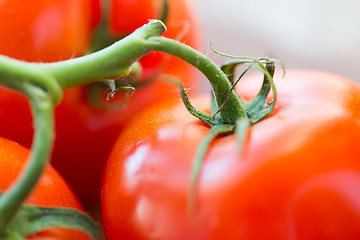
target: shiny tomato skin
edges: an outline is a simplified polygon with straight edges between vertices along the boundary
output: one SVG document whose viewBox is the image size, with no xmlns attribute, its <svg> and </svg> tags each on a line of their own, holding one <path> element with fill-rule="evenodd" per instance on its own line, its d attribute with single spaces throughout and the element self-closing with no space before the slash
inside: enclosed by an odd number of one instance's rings
<svg viewBox="0 0 360 240">
<path fill-rule="evenodd" d="M 102 211 L 105 233 L 108 240 L 122 236 L 126 239 L 139 240 L 151 239 L 166 240 L 194 239 L 201 240 L 235 239 L 356 239 L 360 238 L 360 161 L 360 107 L 360 87 L 348 80 L 332 74 L 313 71 L 288 71 L 284 79 L 277 77 L 278 99 L 274 112 L 267 118 L 251 127 L 247 136 L 243 151 L 240 152 L 234 135 L 218 137 L 210 146 L 201 169 L 198 184 L 195 218 L 188 214 L 187 203 L 190 170 L 194 155 L 201 141 L 210 129 L 188 113 L 182 103 L 174 101 L 155 106 L 139 115 L 127 127 L 117 140 L 105 169 L 102 193 Z M 261 78 L 251 78 L 240 82 L 238 93 L 245 99 L 253 99 L 259 89 Z M 194 106 L 203 111 L 209 111 L 209 98 L 205 96 L 192 99 Z"/>
<path fill-rule="evenodd" d="M 82 207 L 77 198 L 67 184 L 52 166 L 48 166 L 33 192 L 24 203 L 32 205 L 50 207 L 63 207 L 72 208 L 83 211 Z M 3 192 L 12 184 L 17 177 L 27 161 L 29 154 L 29 150 L 18 144 L 10 140 L 0 137 L 0 191 Z M 88 235 L 75 230 L 53 228 L 48 230 L 40 232 L 27 238 L 28 239 L 37 239 L 35 240 L 45 239 L 49 240 L 56 239 L 62 240 L 64 239 L 75 240 L 90 239 Z"/>
<path fill-rule="evenodd" d="M 49 62 L 67 59 L 73 57 L 79 56 L 85 53 L 89 45 L 90 37 L 90 5 L 88 0 L 29 0 L 25 1 L 13 0 L 3 0 L 0 4 L 0 38 L 0 53 L 18 59 L 37 62 Z"/>
<path fill-rule="evenodd" d="M 55 110 L 55 117 L 56 137 L 52 160 L 53 165 L 72 187 L 84 205 L 92 205 L 99 200 L 99 194 L 102 170 L 114 141 L 123 127 L 129 123 L 131 118 L 147 107 L 170 98 L 174 98 L 177 89 L 171 84 L 166 84 L 161 81 L 162 76 L 160 74 L 150 86 L 136 89 L 125 108 L 115 111 L 102 110 L 90 105 L 87 99 L 85 87 L 75 87 L 65 91 L 63 101 Z M 27 147 L 31 145 L 33 132 L 31 112 L 26 97 L 0 86 L 0 135 L 16 141 Z M 197 22 L 194 18 L 191 5 L 184 1 L 169 1 L 170 5 L 179 10 L 169 15 L 169 24 L 173 23 L 173 27 L 167 28 L 174 38 L 180 33 L 184 26 L 191 26 L 182 39 L 184 41 L 195 48 L 198 47 L 198 41 Z M 174 76 L 182 81 L 186 87 L 194 87 L 198 74 L 195 68 L 171 56 L 162 72 Z M 150 66 L 151 62 L 151 56 L 148 60 Z M 159 66 L 153 66 L 157 70 Z"/>
</svg>

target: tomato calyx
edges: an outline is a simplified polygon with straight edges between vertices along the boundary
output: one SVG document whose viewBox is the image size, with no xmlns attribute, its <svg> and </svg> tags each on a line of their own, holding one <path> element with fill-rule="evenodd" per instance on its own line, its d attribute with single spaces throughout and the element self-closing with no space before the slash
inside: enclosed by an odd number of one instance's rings
<svg viewBox="0 0 360 240">
<path fill-rule="evenodd" d="M 0 234 L 0 239 L 7 240 L 25 239 L 25 237 L 50 228 L 57 227 L 79 230 L 86 233 L 94 240 L 99 239 L 99 232 L 97 224 L 87 215 L 74 209 L 68 208 L 37 207 L 37 206 L 23 204 L 18 213 L 4 232 Z"/>
<path fill-rule="evenodd" d="M 216 54 L 232 58 L 234 59 L 227 62 L 221 66 L 221 70 L 225 73 L 228 79 L 232 86 L 231 91 L 235 91 L 234 90 L 237 84 L 250 68 L 254 67 L 260 70 L 264 75 L 263 83 L 259 92 L 255 98 L 250 102 L 245 104 L 246 112 L 249 119 L 251 123 L 255 123 L 259 121 L 270 114 L 274 108 L 277 97 L 277 90 L 273 80 L 273 78 L 275 71 L 275 64 L 280 65 L 283 72 L 283 77 L 285 74 L 285 66 L 280 60 L 272 58 L 257 58 L 245 56 L 235 56 L 220 52 L 210 47 Z M 249 64 L 241 73 L 235 81 L 234 77 L 235 75 L 235 70 L 237 66 L 243 64 Z M 224 106 L 227 101 L 225 101 L 220 108 L 216 109 L 216 105 L 212 104 L 212 112 L 216 112 L 213 114 L 213 118 L 217 115 Z M 266 102 L 271 89 L 273 94 L 273 99 L 267 105 Z M 265 66 L 263 65 L 265 62 Z"/>
<path fill-rule="evenodd" d="M 198 118 L 210 127 L 217 127 L 223 125 L 235 126 L 237 121 L 241 119 L 248 119 L 249 122 L 253 124 L 268 116 L 274 108 L 277 97 L 276 87 L 273 81 L 273 77 L 275 72 L 275 65 L 273 60 L 263 58 L 249 61 L 249 58 L 242 58 L 235 61 L 231 61 L 224 64 L 221 69 L 228 79 L 232 86 L 227 94 L 225 101 L 219 104 L 216 99 L 213 92 L 211 104 L 211 110 L 212 114 L 210 115 L 199 111 L 193 107 L 187 95 L 185 88 L 180 82 L 175 79 L 167 79 L 170 81 L 178 85 L 181 92 L 182 99 L 187 109 L 193 116 Z M 235 87 L 240 80 L 251 67 L 259 68 L 264 74 L 263 82 L 260 90 L 257 96 L 250 102 L 246 103 L 238 96 L 241 102 L 244 106 L 244 109 L 239 109 L 245 111 L 245 114 L 239 116 L 235 116 L 235 123 L 228 123 L 218 114 L 225 110 L 225 106 L 229 103 L 232 92 L 235 92 Z M 236 66 L 245 63 L 250 63 L 235 81 L 233 78 Z M 266 102 L 271 89 L 273 93 L 273 98 L 267 105 Z M 266 62 L 265 67 L 261 62 L 262 59 Z"/>
<path fill-rule="evenodd" d="M 176 80 L 170 80 L 177 84 L 180 89 L 183 102 L 189 112 L 195 117 L 199 119 L 210 127 L 209 132 L 200 144 L 193 160 L 193 164 L 191 169 L 190 182 L 188 193 L 188 213 L 191 219 L 196 220 L 196 207 L 197 185 L 198 177 L 201 170 L 202 163 L 211 142 L 218 136 L 223 135 L 236 134 L 239 148 L 240 155 L 243 149 L 245 139 L 250 126 L 265 118 L 273 111 L 277 98 L 277 91 L 273 79 L 275 71 L 275 63 L 281 64 L 285 73 L 282 63 L 276 59 L 262 58 L 257 59 L 250 57 L 239 57 L 216 52 L 229 57 L 236 58 L 222 65 L 220 69 L 226 76 L 231 85 L 231 87 L 227 94 L 226 98 L 220 105 L 216 97 L 213 87 L 213 91 L 211 105 L 211 115 L 202 112 L 193 107 L 182 84 Z M 256 97 L 251 102 L 246 102 L 237 95 L 244 108 L 238 109 L 240 112 L 244 111 L 247 113 L 240 116 L 234 115 L 235 121 L 232 125 L 225 122 L 221 115 L 222 111 L 230 111 L 225 107 L 231 100 L 230 95 L 235 92 L 235 87 L 242 77 L 253 67 L 259 69 L 264 75 L 263 82 L 260 90 Z M 248 64 L 236 80 L 235 73 L 236 67 L 244 64 Z M 273 94 L 272 100 L 267 104 L 267 100 L 271 89 Z"/>
</svg>

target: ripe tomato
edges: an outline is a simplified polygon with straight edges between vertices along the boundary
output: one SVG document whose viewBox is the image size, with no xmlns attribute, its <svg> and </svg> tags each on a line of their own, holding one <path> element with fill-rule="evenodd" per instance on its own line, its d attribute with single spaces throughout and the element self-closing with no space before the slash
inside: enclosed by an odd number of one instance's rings
<svg viewBox="0 0 360 240">
<path fill-rule="evenodd" d="M 158 79 L 146 87 L 137 89 L 124 109 L 113 111 L 103 110 L 90 106 L 87 100 L 85 87 L 77 87 L 65 90 L 63 102 L 55 110 L 56 137 L 52 160 L 52 164 L 69 183 L 83 203 L 89 205 L 97 201 L 99 197 L 100 181 L 103 167 L 114 141 L 124 125 L 128 124 L 131 118 L 139 112 L 151 105 L 173 97 L 175 91 L 172 85 L 164 84 Z M 31 113 L 26 98 L 18 93 L 0 87 L 0 135 L 16 141 L 27 147 L 31 145 L 33 131 Z M 191 6 L 186 1 L 169 1 L 170 9 L 177 9 L 169 12 L 168 25 L 168 37 L 175 37 L 184 29 L 190 27 L 181 40 L 192 46 L 197 48 L 198 36 L 196 23 Z M 178 78 L 188 87 L 192 87 L 196 81 L 197 74 L 194 68 L 178 59 L 172 57 L 167 60 L 167 64 L 163 72 Z M 145 67 L 145 72 L 151 67 Z M 20 58 L 25 59 L 25 55 Z"/>
<path fill-rule="evenodd" d="M 289 71 L 283 79 L 275 78 L 278 89 L 278 101 L 272 114 L 267 118 L 251 126 L 241 153 L 234 135 L 220 136 L 212 142 L 205 157 L 199 176 L 196 196 L 197 202 L 194 219 L 187 211 L 190 172 L 194 156 L 200 143 L 209 131 L 208 127 L 188 113 L 183 104 L 176 101 L 164 103 L 142 112 L 130 123 L 117 140 L 105 169 L 102 193 L 102 211 L 105 233 L 108 240 L 117 239 L 119 235 L 126 239 L 140 240 L 151 239 L 198 239 L 214 240 L 223 239 L 358 239 L 360 235 L 360 134 L 360 88 L 352 82 L 339 76 L 315 71 Z M 238 89 L 239 95 L 248 100 L 255 97 L 261 86 L 257 79 L 243 79 Z M 192 100 L 194 106 L 204 112 L 209 112 L 210 97 L 199 97 Z"/>
<path fill-rule="evenodd" d="M 0 4 L 0 41 L 0 53 L 15 58 L 28 61 L 40 61 L 45 62 L 56 61 L 66 59 L 84 54 L 89 44 L 90 36 L 90 5 L 87 0 L 29 0 L 25 1 L 11 0 L 2 0 Z"/>
<path fill-rule="evenodd" d="M 46 169 L 38 184 L 26 201 L 26 204 L 49 207 L 64 207 L 77 209 L 82 211 L 82 207 L 78 200 L 60 175 L 50 166 L 46 168 Z M 19 173 L 26 162 L 29 155 L 29 150 L 14 142 L 0 137 L 0 192 L 5 191 L 14 181 L 19 174 Z M 87 234 L 75 230 L 52 228 L 28 237 L 28 239 L 55 239 L 70 239 L 68 240 L 90 239 Z"/>
</svg>

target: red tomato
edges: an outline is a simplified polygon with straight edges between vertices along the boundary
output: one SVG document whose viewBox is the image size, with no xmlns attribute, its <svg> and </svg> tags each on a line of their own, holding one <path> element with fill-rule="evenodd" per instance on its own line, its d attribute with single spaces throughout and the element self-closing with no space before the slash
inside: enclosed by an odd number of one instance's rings
<svg viewBox="0 0 360 240">
<path fill-rule="evenodd" d="M 90 6 L 87 0 L 29 0 L 25 1 L 11 0 L 2 0 L 0 4 L 0 38 L 0 53 L 18 59 L 29 61 L 40 61 L 44 62 L 57 61 L 62 59 L 66 59 L 84 54 L 89 44 L 90 34 Z"/>
<path fill-rule="evenodd" d="M 250 127 L 243 151 L 239 151 L 235 135 L 222 136 L 215 139 L 210 146 L 204 160 L 198 180 L 196 216 L 192 219 L 187 210 L 190 172 L 194 155 L 200 143 L 209 132 L 208 127 L 188 113 L 183 104 L 176 101 L 163 103 L 141 113 L 128 125 L 116 142 L 105 170 L 102 194 L 102 213 L 105 232 L 108 240 L 117 239 L 119 235 L 126 239 L 138 240 L 153 239 L 163 240 L 202 239 L 210 240 L 269 239 L 360 239 L 360 233 L 360 106 L 360 87 L 345 78 L 326 73 L 310 71 L 289 71 L 283 79 L 275 78 L 278 89 L 278 101 L 272 115 Z M 260 88 L 259 78 L 240 81 L 239 95 L 248 100 L 254 98 Z M 210 97 L 200 97 L 191 101 L 200 111 L 209 112 Z"/>
<path fill-rule="evenodd" d="M 98 201 L 102 170 L 114 141 L 124 125 L 128 124 L 131 118 L 139 112 L 149 106 L 170 98 L 174 98 L 176 90 L 172 85 L 162 83 L 158 78 L 154 83 L 145 88 L 140 88 L 136 90 L 125 108 L 117 111 L 110 111 L 97 109 L 89 105 L 83 87 L 76 87 L 65 91 L 63 102 L 55 109 L 56 138 L 52 160 L 52 164 L 69 183 L 84 204 L 88 205 Z M 30 148 L 32 138 L 32 122 L 31 113 L 25 97 L 4 88 L 0 88 L 0 135 L 16 141 Z M 175 37 L 185 28 L 190 27 L 181 40 L 192 46 L 197 48 L 198 36 L 196 22 L 193 18 L 191 5 L 186 2 L 177 0 L 169 2 L 170 8 L 177 10 L 170 12 L 168 20 L 168 33 L 170 37 Z M 178 59 L 171 57 L 163 72 L 178 78 L 188 87 L 192 87 L 196 81 L 197 73 L 194 68 Z"/>
<path fill-rule="evenodd" d="M 76 209 L 82 211 L 82 207 L 78 200 L 60 175 L 50 166 L 45 169 L 45 171 L 39 182 L 33 192 L 26 201 L 26 204 L 49 207 L 64 207 Z M 29 155 L 29 150 L 14 142 L 0 137 L 0 191 L 2 192 L 6 190 L 12 183 L 16 179 L 27 160 Z M 38 239 L 36 240 L 45 239 L 49 240 L 52 239 L 66 239 L 71 240 L 90 239 L 86 234 L 76 230 L 63 229 L 57 228 L 53 228 L 48 230 L 40 232 L 32 236 L 29 236 L 28 239 Z"/>
</svg>

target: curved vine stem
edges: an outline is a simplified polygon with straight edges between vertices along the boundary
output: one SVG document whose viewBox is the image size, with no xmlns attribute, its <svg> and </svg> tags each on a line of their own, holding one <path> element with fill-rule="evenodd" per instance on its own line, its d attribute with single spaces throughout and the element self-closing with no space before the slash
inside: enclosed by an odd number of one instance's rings
<svg viewBox="0 0 360 240">
<path fill-rule="evenodd" d="M 32 154 L 25 168 L 20 174 L 20 176 L 14 184 L 6 191 L 2 195 L 0 199 L 0 232 L 4 231 L 15 215 L 22 204 L 31 192 L 37 183 L 45 168 L 52 150 L 54 135 L 54 128 L 53 124 L 54 120 L 53 114 L 54 108 L 52 101 L 44 96 L 45 93 L 38 89 L 37 93 L 42 97 L 32 97 L 30 100 L 33 112 L 35 127 L 35 133 L 32 150 Z"/>
<path fill-rule="evenodd" d="M 163 37 L 151 37 L 147 39 L 147 45 L 154 50 L 164 52 L 175 56 L 184 60 L 197 68 L 206 76 L 210 83 L 218 106 L 220 106 L 227 101 L 228 95 L 232 87 L 227 77 L 226 76 L 217 65 L 204 55 L 190 47 L 174 40 Z M 235 124 L 237 119 L 246 117 L 245 107 L 236 93 L 232 91 L 229 97 L 228 102 L 224 107 L 220 113 L 223 124 Z"/>
</svg>

